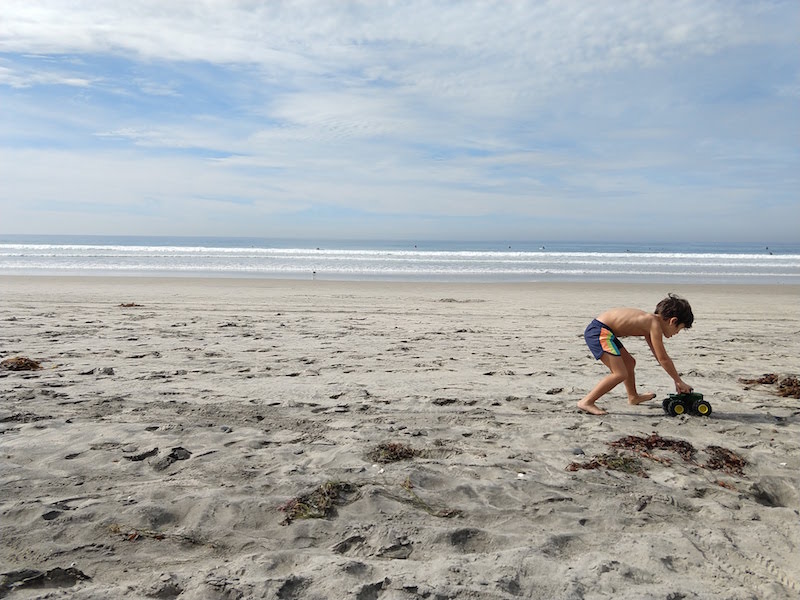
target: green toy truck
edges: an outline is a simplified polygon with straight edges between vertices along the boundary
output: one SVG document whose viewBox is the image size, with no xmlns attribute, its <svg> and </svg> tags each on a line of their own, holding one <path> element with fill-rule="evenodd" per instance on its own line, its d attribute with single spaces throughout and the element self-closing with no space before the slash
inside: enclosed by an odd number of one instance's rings
<svg viewBox="0 0 800 600">
<path fill-rule="evenodd" d="M 703 398 L 703 394 L 695 392 L 690 393 L 672 394 L 663 400 L 662 404 L 664 411 L 667 415 L 674 416 L 689 414 L 701 416 L 710 416 L 712 411 L 710 403 Z"/>
</svg>

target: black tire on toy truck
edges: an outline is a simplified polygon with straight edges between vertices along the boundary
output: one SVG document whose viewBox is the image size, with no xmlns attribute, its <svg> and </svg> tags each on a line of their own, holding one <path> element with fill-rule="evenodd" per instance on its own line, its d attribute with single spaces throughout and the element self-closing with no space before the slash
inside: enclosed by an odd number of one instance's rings
<svg viewBox="0 0 800 600">
<path fill-rule="evenodd" d="M 682 415 L 686 413 L 688 408 L 684 401 L 683 397 L 675 397 L 670 400 L 668 407 L 668 411 L 671 416 L 677 416 Z"/>
<path fill-rule="evenodd" d="M 692 412 L 697 415 L 702 416 L 710 416 L 712 409 L 710 403 L 701 398 L 694 400 L 692 407 Z"/>
</svg>

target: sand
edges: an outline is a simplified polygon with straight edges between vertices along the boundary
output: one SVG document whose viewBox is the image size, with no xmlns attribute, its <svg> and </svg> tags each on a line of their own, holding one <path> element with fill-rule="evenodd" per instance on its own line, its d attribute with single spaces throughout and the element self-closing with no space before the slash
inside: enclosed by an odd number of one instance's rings
<svg viewBox="0 0 800 600">
<path fill-rule="evenodd" d="M 41 363 L 42 370 L 0 372 L 0 598 L 343 599 L 703 599 L 798 598 L 800 591 L 800 400 L 776 396 L 777 384 L 743 384 L 739 378 L 799 375 L 800 291 L 797 287 L 549 284 L 428 284 L 210 279 L 1 277 L 0 284 L 0 359 L 24 356 Z M 625 345 L 638 360 L 639 390 L 656 392 L 656 401 L 629 407 L 622 385 L 598 402 L 610 413 L 600 418 L 579 412 L 574 404 L 604 373 L 581 339 L 584 326 L 605 307 L 625 305 L 651 309 L 670 290 L 689 298 L 696 316 L 694 328 L 666 342 L 683 378 L 713 404 L 712 416 L 666 416 L 660 401 L 675 390 L 641 339 L 626 338 Z M 628 436 L 693 447 L 688 460 L 669 447 L 640 453 L 609 445 Z M 326 492 L 331 505 L 322 518 L 307 518 L 291 509 L 309 508 L 314 493 Z M 715 446 L 747 461 L 740 472 L 714 469 Z M 577 468 L 594 460 L 608 466 Z"/>
</svg>

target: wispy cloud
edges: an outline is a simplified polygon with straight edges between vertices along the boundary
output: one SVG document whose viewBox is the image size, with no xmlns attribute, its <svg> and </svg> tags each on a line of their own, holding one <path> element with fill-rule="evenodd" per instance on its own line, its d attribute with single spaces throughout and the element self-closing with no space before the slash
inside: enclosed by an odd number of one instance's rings
<svg viewBox="0 0 800 600">
<path fill-rule="evenodd" d="M 27 88 L 35 86 L 59 86 L 88 87 L 92 85 L 91 79 L 71 75 L 59 72 L 42 70 L 38 71 L 15 69 L 3 66 L 0 66 L 0 85 L 5 85 L 15 88 Z"/>
</svg>

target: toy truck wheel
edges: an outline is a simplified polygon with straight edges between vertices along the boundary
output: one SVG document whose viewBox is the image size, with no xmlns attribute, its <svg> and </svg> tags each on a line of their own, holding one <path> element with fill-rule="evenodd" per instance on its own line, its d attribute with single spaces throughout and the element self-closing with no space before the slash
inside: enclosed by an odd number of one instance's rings
<svg viewBox="0 0 800 600">
<path fill-rule="evenodd" d="M 668 406 L 670 415 L 675 416 L 681 415 L 686 413 L 687 409 L 682 399 L 677 398 L 671 400 Z"/>
<path fill-rule="evenodd" d="M 671 398 L 667 397 L 662 402 L 662 406 L 664 411 L 667 415 L 671 415 L 669 406 L 671 401 Z"/>
<path fill-rule="evenodd" d="M 704 400 L 700 399 L 699 400 L 695 400 L 692 407 L 692 411 L 696 414 L 702 416 L 709 416 L 712 411 L 711 404 Z"/>
</svg>

